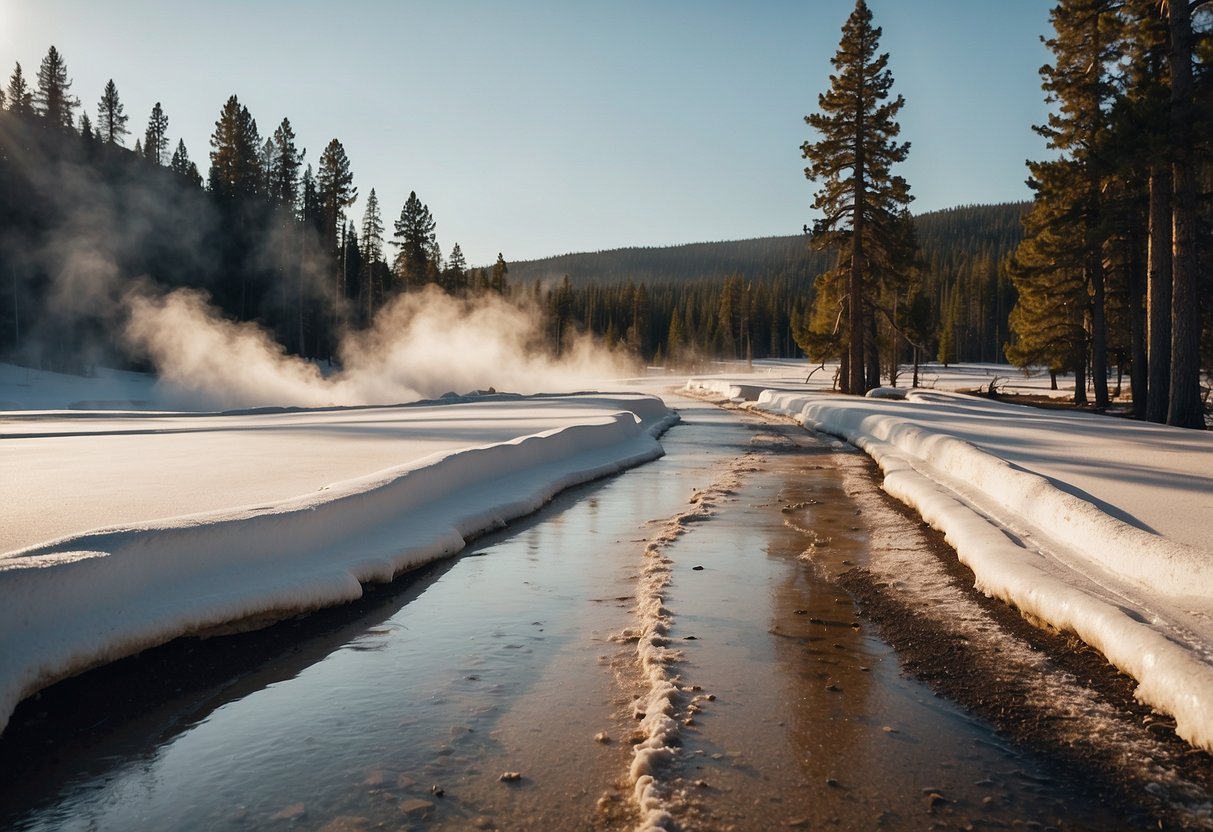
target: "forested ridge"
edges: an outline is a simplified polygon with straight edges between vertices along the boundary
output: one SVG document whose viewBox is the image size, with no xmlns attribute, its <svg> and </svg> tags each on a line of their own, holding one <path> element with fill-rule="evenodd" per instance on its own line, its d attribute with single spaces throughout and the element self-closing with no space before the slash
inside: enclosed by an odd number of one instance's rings
<svg viewBox="0 0 1213 832">
<path fill-rule="evenodd" d="M 309 156 L 287 117 L 266 133 L 235 94 L 218 109 L 205 177 L 182 141 L 172 144 L 170 112 L 157 101 L 141 134 L 133 130 L 113 80 L 91 108 L 75 96 L 64 58 L 52 45 L 33 79 L 17 64 L 0 94 L 0 358 L 75 372 L 100 362 L 139 364 L 122 330 L 130 299 L 186 288 L 202 294 L 223 318 L 262 327 L 285 352 L 332 363 L 342 334 L 368 327 L 380 311 L 404 293 L 437 290 L 467 301 L 490 292 L 535 312 L 534 348 L 560 355 L 586 336 L 640 363 L 690 368 L 709 360 L 799 356 L 840 362 L 839 389 L 862 394 L 914 361 L 1005 361 L 1075 374 L 1075 401 L 1106 408 L 1115 393 L 1107 380 L 1125 373 L 1137 416 L 1192 427 L 1202 425 L 1213 347 L 1213 1 L 1161 6 L 1148 0 L 1059 0 L 1052 12 L 1051 62 L 1041 69 L 1043 95 L 1053 110 L 1037 130 L 1056 156 L 1027 164 L 1032 203 L 965 206 L 913 215 L 911 186 L 896 171 L 912 149 L 901 140 L 891 61 L 864 0 L 855 0 L 818 110 L 805 117 L 813 137 L 801 147 L 817 219 L 797 235 L 560 255 L 533 261 L 469 266 L 456 242 L 445 254 L 438 240 L 439 221 L 413 192 L 393 222 L 371 187 L 356 218 L 353 163 L 336 137 Z"/>
<path fill-rule="evenodd" d="M 263 325 L 286 350 L 312 359 L 330 359 L 339 332 L 365 325 L 393 295 L 433 284 L 458 296 L 493 291 L 534 306 L 541 314 L 539 344 L 560 353 L 574 336 L 587 334 L 640 360 L 689 364 L 707 359 L 802 355 L 794 334 L 814 298 L 814 282 L 830 266 L 832 255 L 813 250 L 806 235 L 568 255 L 536 261 L 469 267 L 456 244 L 444 258 L 437 242 L 437 220 L 414 193 L 393 225 L 385 222 L 373 188 L 366 198 L 361 222 L 346 213 L 354 193 L 351 164 L 338 139 L 329 140 L 314 170 L 286 118 L 264 141 L 253 116 L 234 94 L 218 111 L 205 178 L 181 141 L 167 154 L 169 118 L 159 104 L 130 149 L 128 120 L 113 82 L 100 93 L 95 118 L 71 96 L 64 58 L 51 48 L 36 83 L 56 91 L 37 105 L 19 66 L 10 79 L 0 120 L 0 210 L 6 232 L 0 238 L 0 354 L 18 361 L 74 371 L 100 361 L 123 364 L 128 354 L 120 335 L 125 295 L 134 290 L 190 287 L 203 291 L 226 318 Z M 960 207 L 917 217 L 932 317 L 948 318 L 957 360 L 995 357 L 1006 332 L 1006 286 L 998 267 L 1017 243 L 1023 205 Z M 83 111 L 73 118 L 55 108 Z"/>
<path fill-rule="evenodd" d="M 627 339 L 633 316 L 632 296 L 645 287 L 640 306 L 649 308 L 648 325 L 633 334 L 633 343 L 649 357 L 670 358 L 671 327 L 679 310 L 673 333 L 674 352 L 702 358 L 790 357 L 802 355 L 794 331 L 813 301 L 816 278 L 831 268 L 832 254 L 812 249 L 808 235 L 797 235 L 656 247 L 635 247 L 558 256 L 509 264 L 511 279 L 523 286 L 543 285 L 545 293 L 568 277 L 563 293 L 572 320 L 609 339 Z M 930 318 L 941 323 L 927 338 L 928 359 L 938 356 L 940 334 L 948 340 L 947 361 L 999 361 L 1008 331 L 1006 320 L 1015 298 L 1003 265 L 1022 237 L 1021 220 L 1028 203 L 964 206 L 922 214 L 914 218 L 921 246 L 920 279 Z"/>
</svg>

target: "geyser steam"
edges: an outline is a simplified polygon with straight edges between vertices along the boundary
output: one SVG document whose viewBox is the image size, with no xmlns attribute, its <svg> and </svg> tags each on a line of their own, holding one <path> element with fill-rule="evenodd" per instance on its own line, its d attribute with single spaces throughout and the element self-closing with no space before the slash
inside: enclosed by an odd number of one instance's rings
<svg viewBox="0 0 1213 832">
<path fill-rule="evenodd" d="M 581 338 L 559 361 L 533 348 L 540 316 L 491 294 L 468 300 L 454 298 L 431 286 L 420 292 L 398 296 L 380 311 L 369 330 L 347 333 L 338 348 L 340 370 L 326 376 L 316 364 L 287 353 L 269 334 L 252 323 L 236 323 L 222 319 L 200 291 L 178 290 L 163 295 L 133 294 L 126 299 L 130 315 L 125 334 L 130 345 L 150 358 L 159 372 L 161 394 L 174 405 L 213 409 L 277 405 L 311 406 L 385 404 L 437 397 L 449 391 L 460 392 L 491 388 L 523 393 L 577 389 L 626 374 L 625 365 L 617 357 Z"/>
</svg>

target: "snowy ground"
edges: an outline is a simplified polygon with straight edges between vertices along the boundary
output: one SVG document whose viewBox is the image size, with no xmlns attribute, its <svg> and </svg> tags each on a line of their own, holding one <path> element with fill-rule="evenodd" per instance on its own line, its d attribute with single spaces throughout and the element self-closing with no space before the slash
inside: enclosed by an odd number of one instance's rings
<svg viewBox="0 0 1213 832">
<path fill-rule="evenodd" d="M 725 374 L 694 379 L 687 386 L 750 401 L 756 408 L 797 418 L 808 428 L 840 437 L 871 454 L 885 473 L 884 487 L 941 530 L 975 574 L 979 589 L 1012 603 L 1030 617 L 1078 635 L 1139 682 L 1139 699 L 1175 717 L 1179 734 L 1195 745 L 1213 750 L 1213 547 L 1208 530 L 1213 518 L 1213 433 L 1178 429 L 1089 414 L 1040 410 L 947 392 L 969 386 L 985 371 L 988 377 L 1011 374 L 1004 368 L 969 368 L 962 378 L 939 370 L 933 388 L 910 392 L 904 400 L 844 397 L 827 393 L 830 377 L 805 384 L 804 368 L 756 364 L 754 374 Z"/>
<path fill-rule="evenodd" d="M 389 407 L 254 410 L 220 413 L 138 411 L 155 403 L 155 387 L 142 375 L 101 371 L 96 378 L 79 379 L 0 365 L 0 467 L 0 728 L 20 699 L 64 676 L 192 632 L 243 620 L 279 616 L 357 598 L 363 582 L 388 580 L 404 569 L 459 551 L 469 537 L 535 510 L 562 489 L 660 456 L 657 436 L 675 418 L 658 398 L 642 394 L 474 395 Z"/>
<path fill-rule="evenodd" d="M 159 390 L 147 376 L 103 370 L 85 379 L 0 366 L 0 726 L 20 698 L 63 676 L 186 633 L 238 620 L 322 606 L 358 596 L 363 581 L 386 580 L 404 568 L 459 550 L 466 537 L 535 509 L 562 488 L 661 454 L 655 438 L 671 416 L 658 397 L 641 394 L 539 396 L 475 395 L 392 407 L 278 408 L 212 413 L 157 410 Z M 901 400 L 832 396 L 833 367 L 811 373 L 802 361 L 716 367 L 689 385 L 745 400 L 861 446 L 885 469 L 885 487 L 946 533 L 985 591 L 1060 629 L 1074 631 L 1140 682 L 1140 698 L 1177 719 L 1179 733 L 1195 745 L 1213 749 L 1213 552 L 1206 532 L 1213 515 L 1213 435 L 1096 416 L 1035 410 L 947 392 L 998 384 L 1005 392 L 1049 392 L 1048 375 L 1025 376 L 1005 366 L 925 367 L 920 390 Z M 654 391 L 686 379 L 654 372 L 631 386 Z"/>
</svg>

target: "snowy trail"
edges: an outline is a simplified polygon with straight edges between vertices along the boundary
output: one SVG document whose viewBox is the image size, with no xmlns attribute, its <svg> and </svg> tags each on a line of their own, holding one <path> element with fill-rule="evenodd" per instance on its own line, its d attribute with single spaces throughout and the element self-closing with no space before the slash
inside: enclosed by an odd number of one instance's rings
<svg viewBox="0 0 1213 832">
<path fill-rule="evenodd" d="M 105 450 L 86 460 L 79 441 L 113 442 L 113 436 L 89 437 L 100 425 L 129 424 L 142 431 L 136 491 L 152 504 L 135 503 L 155 518 L 157 510 L 189 504 L 192 475 L 259 479 L 233 460 L 230 439 L 293 420 L 291 452 L 302 458 L 328 434 L 373 446 L 357 458 L 366 474 L 293 497 L 242 506 L 247 490 L 205 491 L 209 498 L 228 496 L 226 507 L 190 515 L 148 520 L 79 533 L 9 552 L 0 565 L 0 723 L 6 722 L 18 700 L 65 676 L 205 628 L 251 619 L 277 617 L 358 598 L 364 582 L 388 581 L 401 571 L 459 551 L 470 537 L 538 509 L 562 489 L 651 460 L 663 452 L 655 437 L 675 419 L 658 398 L 625 394 L 612 396 L 512 397 L 420 407 L 278 414 L 251 413 L 189 419 L 192 431 L 165 435 L 164 416 L 82 419 L 24 418 L 4 426 L 5 467 L 18 457 L 22 474 L 68 476 L 74 466 L 104 473 Z M 51 510 L 60 494 L 53 486 L 35 491 L 20 477 L 6 477 L 6 488 L 23 492 L 4 510 L 61 516 L 56 529 L 80 520 Z M 190 442 L 182 454 L 193 459 L 193 467 L 170 472 L 181 488 L 168 488 L 156 503 L 157 483 L 163 483 L 158 441 Z M 297 487 L 297 468 L 263 472 L 274 489 Z M 103 491 L 93 495 L 103 513 L 116 514 Z M 437 436 L 445 437 L 446 450 L 434 450 Z"/>
<path fill-rule="evenodd" d="M 794 390 L 767 390 L 757 395 L 757 408 L 798 418 L 806 427 L 842 438 L 871 454 L 885 472 L 884 489 L 919 511 L 927 522 L 944 532 L 964 563 L 974 570 L 980 590 L 1012 603 L 1032 618 L 1078 635 L 1139 682 L 1138 698 L 1177 719 L 1177 733 L 1196 746 L 1213 749 L 1213 554 L 1208 547 L 1207 529 L 1213 510 L 1213 435 L 1080 414 L 1058 414 L 935 391 L 911 391 L 904 401 L 847 398 Z M 707 382 L 697 386 L 729 392 L 737 385 Z"/>
</svg>

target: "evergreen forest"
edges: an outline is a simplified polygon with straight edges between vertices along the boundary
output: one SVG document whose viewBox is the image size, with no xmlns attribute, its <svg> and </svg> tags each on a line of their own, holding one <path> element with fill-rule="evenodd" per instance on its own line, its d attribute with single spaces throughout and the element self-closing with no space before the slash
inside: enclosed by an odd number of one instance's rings
<svg viewBox="0 0 1213 832">
<path fill-rule="evenodd" d="M 332 363 L 342 333 L 366 327 L 394 296 L 432 286 L 461 299 L 494 292 L 536 312 L 538 347 L 559 355 L 586 334 L 642 364 L 690 370 L 710 361 L 777 357 L 840 361 L 839 388 L 861 394 L 919 362 L 1003 362 L 1076 375 L 1075 402 L 1103 407 L 1130 390 L 1136 416 L 1188 426 L 1203 424 L 1213 350 L 1213 4 L 1121 0 L 1058 0 L 1046 44 L 1054 59 L 1041 69 L 1043 94 L 1053 109 L 1047 123 L 1034 126 L 1055 156 L 1029 162 L 1025 173 L 1034 200 L 912 214 L 912 189 L 895 171 L 912 149 L 900 139 L 892 62 L 864 0 L 859 0 L 844 29 L 828 87 L 806 120 L 811 137 L 801 148 L 817 221 L 791 236 L 561 255 L 527 262 L 468 264 L 457 242 L 443 255 L 436 218 L 416 192 L 401 206 L 382 206 L 371 187 L 356 217 L 353 163 L 338 138 L 327 139 L 313 164 L 287 117 L 265 131 L 235 94 L 218 108 L 206 160 L 171 136 L 170 113 L 158 102 L 139 131 L 111 79 L 91 105 L 76 96 L 64 57 L 52 45 L 32 78 L 18 63 L 0 91 L 0 360 L 84 373 L 97 364 L 142 367 L 121 336 L 128 298 L 180 288 L 198 290 L 229 320 L 257 323 L 289 353 Z"/>
</svg>

